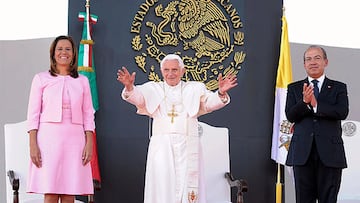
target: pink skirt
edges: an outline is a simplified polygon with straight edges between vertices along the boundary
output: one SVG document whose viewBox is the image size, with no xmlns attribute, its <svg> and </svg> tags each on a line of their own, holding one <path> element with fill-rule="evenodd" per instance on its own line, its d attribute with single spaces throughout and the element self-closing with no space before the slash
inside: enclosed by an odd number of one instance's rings
<svg viewBox="0 0 360 203">
<path fill-rule="evenodd" d="M 84 195 L 93 194 L 93 183 L 90 162 L 84 166 L 82 163 L 82 154 L 85 144 L 85 136 L 83 126 L 71 123 L 71 118 L 64 116 L 62 123 L 40 123 L 37 136 L 38 144 L 41 152 L 42 164 L 42 168 L 37 168 L 30 160 L 29 172 L 27 186 L 27 192 L 45 194 L 50 193 L 57 194 L 80 195 Z M 69 111 L 65 114 L 69 115 Z"/>
</svg>

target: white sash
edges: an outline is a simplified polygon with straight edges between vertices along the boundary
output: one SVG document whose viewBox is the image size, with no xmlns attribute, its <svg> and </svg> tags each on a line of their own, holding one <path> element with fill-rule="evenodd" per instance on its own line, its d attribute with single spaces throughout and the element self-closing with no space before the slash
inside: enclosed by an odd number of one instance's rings
<svg viewBox="0 0 360 203">
<path fill-rule="evenodd" d="M 198 203 L 199 193 L 198 195 L 199 189 L 199 142 L 198 123 L 197 119 L 191 118 L 180 117 L 176 117 L 174 122 L 171 122 L 171 118 L 163 118 L 159 119 L 159 118 L 154 119 L 153 124 L 153 130 L 152 128 L 153 135 L 158 134 L 182 134 L 186 135 L 186 142 L 187 164 L 187 179 L 186 184 L 187 182 L 186 190 L 187 198 L 189 203 Z"/>
</svg>

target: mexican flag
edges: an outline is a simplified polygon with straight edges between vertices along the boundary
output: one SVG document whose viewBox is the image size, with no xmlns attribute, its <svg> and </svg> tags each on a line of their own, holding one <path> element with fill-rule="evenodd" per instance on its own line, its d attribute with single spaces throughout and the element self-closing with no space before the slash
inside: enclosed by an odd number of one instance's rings
<svg viewBox="0 0 360 203">
<path fill-rule="evenodd" d="M 91 25 L 97 23 L 97 16 L 90 14 L 89 7 L 90 7 L 88 0 L 86 6 L 86 12 L 80 12 L 78 16 L 79 20 L 83 22 L 83 27 L 82 38 L 79 45 L 79 50 L 78 71 L 79 73 L 86 76 L 88 78 L 90 85 L 94 110 L 96 111 L 99 109 L 98 96 L 96 82 L 96 75 L 94 63 L 93 48 L 94 41 L 92 40 L 91 33 Z M 91 162 L 92 171 L 93 179 L 99 183 L 101 182 L 100 171 L 98 161 L 97 144 L 96 133 L 95 131 L 93 138 L 93 156 Z"/>
</svg>

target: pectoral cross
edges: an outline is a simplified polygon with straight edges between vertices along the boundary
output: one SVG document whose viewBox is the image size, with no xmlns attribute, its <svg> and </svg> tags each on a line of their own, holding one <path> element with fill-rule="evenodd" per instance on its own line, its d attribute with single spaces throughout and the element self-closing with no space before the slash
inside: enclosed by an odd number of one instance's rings
<svg viewBox="0 0 360 203">
<path fill-rule="evenodd" d="M 166 114 L 170 117 L 171 117 L 171 123 L 175 122 L 174 121 L 174 117 L 175 117 L 179 115 L 175 112 L 175 105 L 172 105 L 172 109 L 170 113 Z"/>
</svg>

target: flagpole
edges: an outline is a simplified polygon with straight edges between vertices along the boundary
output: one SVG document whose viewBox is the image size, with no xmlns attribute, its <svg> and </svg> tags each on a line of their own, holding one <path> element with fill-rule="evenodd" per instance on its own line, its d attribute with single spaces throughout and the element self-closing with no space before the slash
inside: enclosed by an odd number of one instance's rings
<svg viewBox="0 0 360 203">
<path fill-rule="evenodd" d="M 277 176 L 276 191 L 276 203 L 282 203 L 282 190 L 281 175 L 281 167 L 279 162 L 277 165 Z"/>
</svg>

